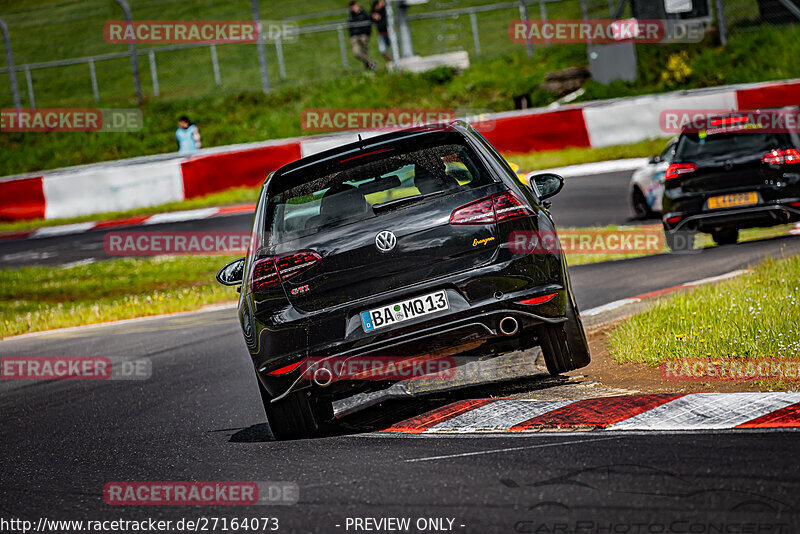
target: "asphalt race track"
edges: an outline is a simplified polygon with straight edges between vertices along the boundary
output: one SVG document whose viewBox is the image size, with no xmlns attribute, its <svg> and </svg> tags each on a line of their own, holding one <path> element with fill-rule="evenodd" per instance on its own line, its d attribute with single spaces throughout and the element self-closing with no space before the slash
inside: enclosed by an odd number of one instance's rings
<svg viewBox="0 0 800 534">
<path fill-rule="evenodd" d="M 767 533 L 800 531 L 800 472 L 795 465 L 800 433 L 767 431 L 711 432 L 573 432 L 506 435 L 426 436 L 383 434 L 375 431 L 452 400 L 492 395 L 486 388 L 392 402 L 352 417 L 350 432 L 315 440 L 272 442 L 233 308 L 222 309 L 19 337 L 0 341 L 0 356 L 99 356 L 152 362 L 152 376 L 144 381 L 0 382 L 1 451 L 0 502 L 3 516 L 31 519 L 195 519 L 199 517 L 278 517 L 281 532 L 355 532 L 347 517 L 450 518 L 453 532 L 488 533 Z M 664 287 L 734 271 L 767 256 L 800 254 L 800 238 L 791 237 L 703 250 L 691 255 L 660 255 L 570 269 L 580 307 L 584 309 Z M 299 485 L 299 503 L 291 506 L 195 507 L 106 505 L 102 489 L 109 481 L 289 481 Z M 571 179 L 551 209 L 560 225 L 626 223 L 628 214 L 625 194 L 629 172 Z M 40 261 L 3 259 L 2 264 L 61 263 L 94 257 L 103 238 L 92 234 L 0 243 L 0 258 L 30 250 L 52 254 Z M 226 217 L 174 228 L 197 230 L 240 230 L 250 217 Z M 591 205 L 582 205 L 576 196 L 592 198 Z M 597 188 L 599 197 L 577 188 Z"/>
<path fill-rule="evenodd" d="M 637 433 L 588 432 L 422 437 L 408 437 L 370 432 L 459 395 L 391 404 L 373 411 L 372 425 L 355 434 L 292 442 L 271 442 L 253 376 L 231 309 L 0 341 L 3 355 L 100 355 L 129 359 L 148 358 L 153 364 L 152 378 L 144 381 L 4 383 L 1 397 L 3 464 L 0 488 L 5 517 L 69 519 L 239 517 L 278 516 L 283 532 L 339 532 L 347 517 L 454 517 L 458 532 L 553 532 L 554 525 L 578 521 L 601 525 L 668 524 L 680 520 L 693 524 L 757 522 L 772 526 L 767 532 L 797 532 L 791 528 L 776 530 L 778 524 L 799 524 L 800 485 L 794 452 L 800 444 L 800 434 L 791 432 Z M 300 485 L 300 501 L 298 505 L 233 507 L 107 506 L 103 500 L 102 487 L 108 482 L 132 480 L 227 480 L 290 481 Z M 487 392 L 465 391 L 460 396 L 485 396 Z"/>
</svg>

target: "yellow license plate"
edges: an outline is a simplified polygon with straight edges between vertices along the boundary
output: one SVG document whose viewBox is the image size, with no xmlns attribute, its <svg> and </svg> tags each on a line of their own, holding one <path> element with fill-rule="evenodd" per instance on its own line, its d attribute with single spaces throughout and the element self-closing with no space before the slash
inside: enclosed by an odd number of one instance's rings
<svg viewBox="0 0 800 534">
<path fill-rule="evenodd" d="M 754 192 L 749 192 L 747 193 L 731 194 L 712 197 L 708 199 L 708 209 L 714 209 L 725 208 L 739 206 L 758 204 L 758 195 Z"/>
</svg>

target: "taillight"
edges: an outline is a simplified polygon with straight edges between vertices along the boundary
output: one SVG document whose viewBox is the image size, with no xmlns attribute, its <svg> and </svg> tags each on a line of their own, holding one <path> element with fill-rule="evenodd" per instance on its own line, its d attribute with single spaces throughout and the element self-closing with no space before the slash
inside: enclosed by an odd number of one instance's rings
<svg viewBox="0 0 800 534">
<path fill-rule="evenodd" d="M 316 264 L 321 259 L 320 255 L 312 251 L 303 251 L 289 255 L 275 257 L 275 263 L 277 267 L 278 273 L 282 281 L 294 276 Z"/>
<path fill-rule="evenodd" d="M 251 292 L 262 290 L 280 283 L 280 281 L 274 263 L 273 258 L 266 258 L 255 261 L 253 268 L 253 272 L 251 280 Z"/>
<path fill-rule="evenodd" d="M 498 222 L 533 215 L 533 211 L 526 205 L 511 191 L 504 192 L 493 196 L 495 214 Z"/>
<path fill-rule="evenodd" d="M 261 259 L 255 262 L 253 269 L 253 273 L 251 285 L 251 292 L 262 290 L 280 283 L 285 280 L 294 276 L 316 264 L 321 259 L 320 255 L 313 251 L 299 251 L 301 252 Z"/>
<path fill-rule="evenodd" d="M 527 216 L 533 215 L 533 211 L 526 205 L 511 191 L 506 191 L 492 196 L 469 203 L 454 210 L 450 217 L 449 223 L 457 225 L 478 224 L 490 224 Z"/>
<path fill-rule="evenodd" d="M 674 163 L 670 164 L 665 173 L 665 180 L 670 180 L 678 178 L 684 175 L 694 173 L 698 168 L 696 164 L 692 163 Z"/>
<path fill-rule="evenodd" d="M 452 212 L 449 221 L 450 224 L 490 224 L 495 222 L 495 217 L 492 198 L 487 198 L 472 202 L 458 208 Z"/>
<path fill-rule="evenodd" d="M 559 293 L 550 293 L 552 294 L 547 294 L 540 296 L 520 301 L 518 301 L 519 304 L 532 305 L 536 305 L 545 303 L 551 300 L 556 297 Z"/>
<path fill-rule="evenodd" d="M 294 370 L 299 367 L 303 360 L 296 362 L 277 369 L 271 371 L 267 373 L 270 375 L 281 375 L 286 374 Z"/>
<path fill-rule="evenodd" d="M 795 148 L 791 148 L 787 149 L 776 149 L 767 153 L 762 156 L 762 163 L 770 165 L 795 164 L 800 163 L 800 151 Z"/>
</svg>

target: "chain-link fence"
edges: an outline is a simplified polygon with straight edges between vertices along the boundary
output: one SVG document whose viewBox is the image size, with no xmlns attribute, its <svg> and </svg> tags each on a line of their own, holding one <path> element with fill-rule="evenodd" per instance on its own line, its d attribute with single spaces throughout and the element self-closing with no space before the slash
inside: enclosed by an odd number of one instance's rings
<svg viewBox="0 0 800 534">
<path fill-rule="evenodd" d="M 723 6 L 727 30 L 733 34 L 737 32 L 758 30 L 764 24 L 778 27 L 800 23 L 800 0 L 725 0 Z"/>
<path fill-rule="evenodd" d="M 135 98 L 131 61 L 126 44 L 110 44 L 102 37 L 105 22 L 123 19 L 123 11 L 114 0 L 68 0 L 35 8 L 5 9 L 0 15 L 8 27 L 22 107 L 40 107 L 130 104 Z M 432 0 L 411 6 L 406 14 L 414 54 L 423 56 L 466 50 L 472 61 L 515 53 L 535 54 L 535 48 L 543 45 L 513 43 L 508 34 L 509 22 L 519 19 L 604 19 L 646 15 L 655 0 L 516 0 L 503 2 L 486 0 Z M 320 80 L 363 72 L 363 65 L 352 56 L 345 19 L 347 12 L 345 0 L 310 0 L 303 3 L 259 2 L 261 20 L 297 25 L 295 38 L 271 40 L 264 45 L 270 87 L 311 84 Z M 180 98 L 263 89 L 264 85 L 256 44 L 178 45 L 139 45 L 136 50 L 143 94 L 147 99 Z M 797 24 L 800 20 L 800 0 L 664 0 L 664 9 L 677 16 L 688 7 L 707 11 L 705 19 L 723 34 L 757 29 L 764 24 Z M 210 0 L 129 0 L 133 20 L 253 20 L 252 3 L 246 0 L 220 3 Z M 13 105 L 9 67 L 5 60 L 0 71 L 0 104 L 4 109 Z M 381 65 L 374 30 L 368 52 Z"/>
</svg>

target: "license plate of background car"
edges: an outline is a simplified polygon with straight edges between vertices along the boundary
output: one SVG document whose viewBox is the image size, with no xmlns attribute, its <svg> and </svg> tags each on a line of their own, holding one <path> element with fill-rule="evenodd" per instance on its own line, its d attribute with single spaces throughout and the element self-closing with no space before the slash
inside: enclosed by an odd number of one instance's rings
<svg viewBox="0 0 800 534">
<path fill-rule="evenodd" d="M 715 209 L 739 206 L 758 204 L 758 197 L 756 192 L 749 192 L 747 193 L 742 193 L 723 195 L 712 197 L 708 199 L 708 209 Z"/>
<path fill-rule="evenodd" d="M 429 294 L 369 310 L 360 313 L 363 328 L 365 332 L 370 332 L 380 328 L 449 309 L 449 305 L 445 291 L 441 290 Z"/>
</svg>

